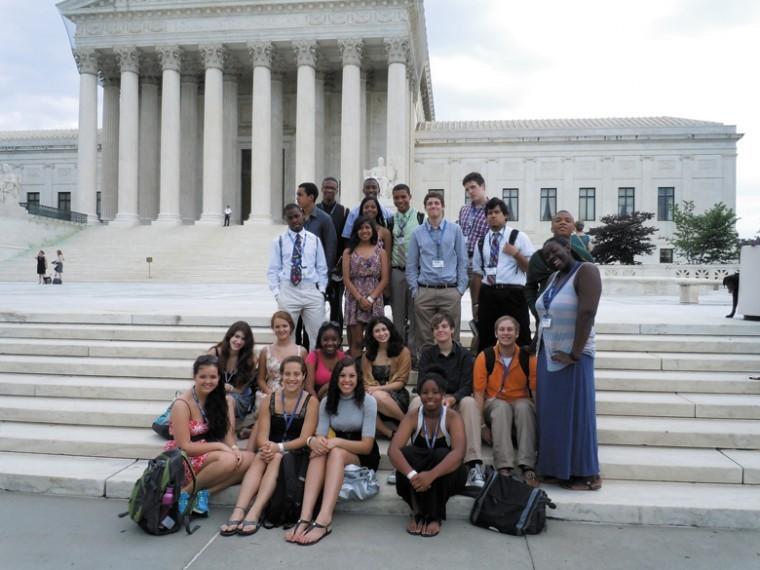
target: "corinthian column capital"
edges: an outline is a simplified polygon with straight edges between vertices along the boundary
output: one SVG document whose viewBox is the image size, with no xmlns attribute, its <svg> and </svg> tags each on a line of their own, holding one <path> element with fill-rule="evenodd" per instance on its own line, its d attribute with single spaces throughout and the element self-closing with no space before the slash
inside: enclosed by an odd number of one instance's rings
<svg viewBox="0 0 760 570">
<path fill-rule="evenodd" d="M 139 73 L 140 61 L 140 54 L 138 49 L 134 46 L 126 46 L 115 48 L 116 56 L 121 72 L 130 72 Z"/>
<path fill-rule="evenodd" d="M 304 65 L 312 67 L 316 67 L 317 61 L 317 42 L 314 40 L 300 40 L 292 42 L 293 48 L 296 55 L 297 65 L 300 66 Z"/>
<path fill-rule="evenodd" d="M 78 70 L 80 74 L 97 74 L 98 70 L 98 56 L 96 50 L 91 48 L 79 48 L 73 50 L 73 53 Z"/>
<path fill-rule="evenodd" d="M 401 63 L 406 64 L 409 51 L 409 42 L 407 38 L 399 36 L 397 37 L 385 38 L 384 42 L 389 64 L 396 63 Z"/>
<path fill-rule="evenodd" d="M 266 67 L 271 69 L 272 65 L 273 51 L 272 43 L 267 41 L 258 41 L 254 42 L 248 42 L 247 47 L 254 67 Z"/>
<path fill-rule="evenodd" d="M 338 40 L 338 45 L 342 55 L 342 61 L 343 65 L 355 65 L 361 67 L 363 40 L 356 38 L 352 38 L 352 39 Z"/>
<path fill-rule="evenodd" d="M 206 69 L 213 68 L 221 69 L 223 70 L 227 55 L 227 50 L 223 44 L 204 44 L 199 47 L 203 63 Z"/>
<path fill-rule="evenodd" d="M 183 52 L 182 48 L 176 45 L 169 45 L 167 46 L 160 46 L 156 48 L 157 54 L 163 70 L 181 71 L 181 65 Z"/>
</svg>

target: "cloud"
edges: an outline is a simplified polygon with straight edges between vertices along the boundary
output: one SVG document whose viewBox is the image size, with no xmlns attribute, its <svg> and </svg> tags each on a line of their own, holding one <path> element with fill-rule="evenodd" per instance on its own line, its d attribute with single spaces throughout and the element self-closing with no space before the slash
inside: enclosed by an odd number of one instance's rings
<svg viewBox="0 0 760 570">
<path fill-rule="evenodd" d="M 674 34 L 694 35 L 721 29 L 751 26 L 754 18 L 758 15 L 759 7 L 756 0 L 680 0 L 674 7 L 671 13 L 657 22 L 656 27 L 659 32 Z"/>
</svg>

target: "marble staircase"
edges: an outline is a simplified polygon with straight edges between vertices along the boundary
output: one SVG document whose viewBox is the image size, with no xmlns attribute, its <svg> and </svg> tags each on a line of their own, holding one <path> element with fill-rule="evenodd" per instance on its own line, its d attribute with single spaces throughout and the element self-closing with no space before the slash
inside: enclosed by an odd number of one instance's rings
<svg viewBox="0 0 760 570">
<path fill-rule="evenodd" d="M 641 326 L 601 323 L 597 326 L 599 351 L 596 366 L 598 426 L 604 488 L 599 493 L 573 493 L 547 485 L 548 494 L 561 505 L 555 516 L 592 521 L 760 528 L 760 381 L 749 378 L 760 373 L 760 330 L 727 322 L 697 327 L 659 325 Z M 188 386 L 192 359 L 224 335 L 228 318 L 151 319 L 152 315 L 48 314 L 42 312 L 0 313 L 0 489 L 125 498 L 144 465 L 144 460 L 157 454 L 163 442 L 148 428 L 153 418 L 163 411 L 176 392 Z M 392 487 L 383 485 L 381 496 L 365 503 L 341 505 L 343 509 L 378 513 L 405 512 Z M 272 341 L 266 316 L 249 317 L 258 346 Z M 466 516 L 471 500 L 459 496 L 452 504 L 451 516 Z M 217 504 L 230 504 L 234 499 L 234 488 L 214 498 Z M 381 465 L 382 482 L 391 466 L 385 456 Z"/>
</svg>

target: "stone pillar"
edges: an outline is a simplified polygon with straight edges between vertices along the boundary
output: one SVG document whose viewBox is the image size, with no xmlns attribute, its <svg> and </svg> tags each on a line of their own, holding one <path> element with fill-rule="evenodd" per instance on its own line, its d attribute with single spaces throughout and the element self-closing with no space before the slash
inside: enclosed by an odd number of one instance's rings
<svg viewBox="0 0 760 570">
<path fill-rule="evenodd" d="M 139 132 L 138 183 L 138 214 L 141 222 L 148 223 L 157 217 L 159 208 L 160 156 L 160 132 L 161 106 L 159 88 L 161 71 L 157 61 L 154 56 L 143 58 L 141 65 Z"/>
<path fill-rule="evenodd" d="M 272 43 L 263 41 L 249 43 L 248 47 L 253 63 L 252 116 L 251 185 L 251 210 L 250 221 L 257 223 L 270 224 L 272 220 L 273 140 L 272 101 Z M 280 80 L 280 97 L 282 94 L 282 85 Z"/>
<path fill-rule="evenodd" d="M 77 167 L 78 177 L 78 185 L 73 210 L 88 215 L 88 224 L 98 223 L 96 212 L 97 170 L 97 77 L 98 67 L 97 54 L 94 49 L 78 49 L 73 52 L 80 76 L 78 151 Z"/>
<path fill-rule="evenodd" d="M 524 214 L 524 218 L 520 216 L 520 228 L 533 236 L 538 235 L 543 235 L 543 229 L 541 225 L 540 210 L 540 189 L 536 187 L 535 180 L 535 171 L 536 163 L 535 158 L 523 158 L 523 167 L 524 171 L 523 188 L 519 195 L 520 205 Z"/>
<path fill-rule="evenodd" d="M 272 157 L 271 164 L 271 186 L 269 193 L 271 201 L 270 210 L 273 220 L 282 220 L 283 198 L 284 167 L 283 152 L 284 112 L 284 88 L 283 84 L 284 73 L 275 71 L 272 75 L 272 101 L 271 124 Z"/>
<path fill-rule="evenodd" d="M 229 204 L 232 210 L 231 223 L 237 224 L 241 223 L 241 193 L 240 189 L 241 177 L 238 144 L 239 115 L 238 88 L 240 69 L 237 64 L 228 64 L 224 70 L 223 81 L 223 106 L 224 112 L 223 123 L 223 162 L 224 166 L 222 200 L 223 206 Z"/>
<path fill-rule="evenodd" d="M 188 68 L 184 59 L 182 63 L 184 72 L 181 77 L 180 96 L 180 124 L 181 142 L 180 171 L 180 200 L 179 209 L 182 220 L 188 222 L 197 220 L 200 214 L 196 206 L 197 196 L 200 192 L 200 182 L 199 150 L 198 146 L 199 134 L 198 92 L 199 78 L 195 73 L 198 69 Z"/>
<path fill-rule="evenodd" d="M 121 71 L 119 113 L 119 148 L 118 171 L 118 198 L 117 215 L 112 224 L 119 225 L 136 225 L 138 221 L 138 170 L 139 148 L 139 52 L 135 46 L 120 47 L 115 50 Z"/>
<path fill-rule="evenodd" d="M 658 195 L 658 191 L 653 179 L 653 170 L 654 162 L 652 156 L 640 156 L 641 168 L 641 197 L 636 204 L 636 209 L 640 211 L 652 212 L 656 215 L 653 221 L 657 221 Z"/>
<path fill-rule="evenodd" d="M 341 122 L 340 178 L 342 185 L 346 192 L 341 198 L 350 204 L 359 202 L 362 171 L 361 164 L 361 127 L 362 123 L 361 86 L 361 61 L 363 42 L 359 39 L 351 39 L 337 42 L 342 54 L 343 69 L 342 74 Z"/>
<path fill-rule="evenodd" d="M 317 42 L 310 40 L 301 40 L 293 43 L 298 66 L 297 77 L 296 141 L 295 184 L 315 180 L 316 170 L 316 74 Z"/>
<path fill-rule="evenodd" d="M 325 167 L 326 153 L 324 148 L 327 143 L 326 133 L 327 129 L 327 116 L 328 112 L 326 92 L 328 88 L 326 84 L 330 83 L 330 79 L 326 73 L 318 71 L 315 76 L 315 169 L 313 177 L 310 181 L 315 182 L 319 188 L 319 181 L 324 177 Z"/>
<path fill-rule="evenodd" d="M 160 147 L 160 164 L 159 211 L 157 222 L 162 224 L 175 225 L 181 223 L 180 212 L 180 161 L 181 129 L 180 125 L 181 89 L 180 70 L 182 51 L 177 45 L 171 46 L 162 46 L 156 49 L 162 66 L 161 130 Z"/>
<path fill-rule="evenodd" d="M 204 112 L 203 151 L 203 189 L 202 214 L 198 223 L 220 225 L 223 219 L 222 212 L 223 157 L 223 71 L 226 52 L 225 47 L 221 44 L 207 44 L 200 47 L 205 69 Z"/>
<path fill-rule="evenodd" d="M 101 169 L 101 220 L 112 220 L 116 213 L 116 207 L 118 180 L 118 149 L 119 127 L 119 105 L 120 87 L 118 78 L 109 73 L 103 73 L 103 109 L 102 132 Z"/>
<path fill-rule="evenodd" d="M 387 109 L 386 164 L 395 170 L 395 179 L 406 183 L 408 176 L 407 168 L 408 158 L 408 133 L 406 132 L 408 104 L 408 89 L 406 64 L 409 48 L 408 40 L 404 36 L 385 39 L 385 45 L 388 58 Z"/>
<path fill-rule="evenodd" d="M 618 207 L 618 190 L 614 183 L 614 172 L 615 158 L 612 156 L 605 156 L 600 159 L 602 164 L 602 186 L 597 203 L 597 219 L 601 220 L 602 217 L 608 215 L 617 215 Z"/>
</svg>

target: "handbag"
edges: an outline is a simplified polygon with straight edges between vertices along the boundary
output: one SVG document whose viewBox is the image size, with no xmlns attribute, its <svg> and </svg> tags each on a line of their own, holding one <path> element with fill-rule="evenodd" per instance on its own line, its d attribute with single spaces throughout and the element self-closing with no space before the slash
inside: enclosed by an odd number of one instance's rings
<svg viewBox="0 0 760 570">
<path fill-rule="evenodd" d="M 379 485 L 375 471 L 369 468 L 350 464 L 344 468 L 344 481 L 339 494 L 339 501 L 346 501 L 355 500 L 362 501 L 371 498 L 379 493 Z"/>
<path fill-rule="evenodd" d="M 175 402 L 172 402 L 165 411 L 154 419 L 152 426 L 153 431 L 165 439 L 170 440 L 173 438 L 169 431 L 169 427 L 172 408 Z"/>
</svg>

